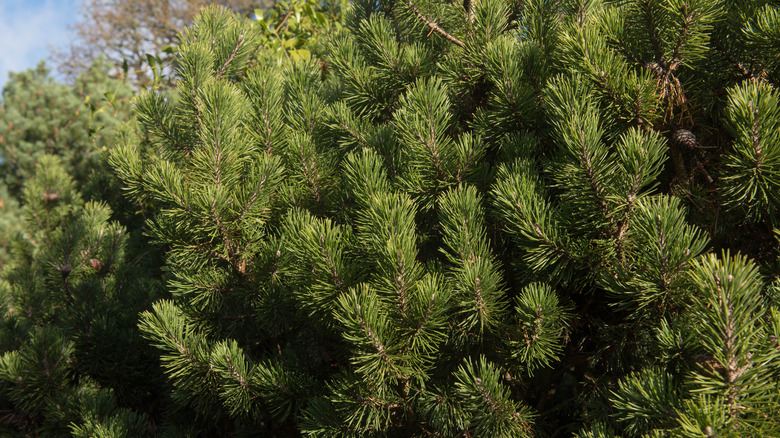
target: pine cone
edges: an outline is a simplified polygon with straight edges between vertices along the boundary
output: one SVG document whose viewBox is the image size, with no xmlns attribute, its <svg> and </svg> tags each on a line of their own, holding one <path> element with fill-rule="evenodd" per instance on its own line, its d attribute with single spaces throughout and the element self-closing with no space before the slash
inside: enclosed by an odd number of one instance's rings
<svg viewBox="0 0 780 438">
<path fill-rule="evenodd" d="M 690 131 L 685 129 L 676 129 L 672 134 L 672 140 L 676 143 L 685 147 L 691 150 L 697 149 L 699 145 L 697 137 Z"/>
</svg>

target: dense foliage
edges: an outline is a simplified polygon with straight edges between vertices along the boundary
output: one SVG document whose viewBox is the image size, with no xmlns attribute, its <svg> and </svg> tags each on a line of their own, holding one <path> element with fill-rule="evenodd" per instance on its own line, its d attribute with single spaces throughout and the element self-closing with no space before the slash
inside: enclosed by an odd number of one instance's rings
<svg viewBox="0 0 780 438">
<path fill-rule="evenodd" d="M 10 75 L 10 80 L 5 84 L 0 105 L 0 224 L 0 268 L 8 262 L 8 251 L 16 235 L 23 231 L 22 214 L 18 207 L 24 184 L 35 172 L 37 161 L 44 155 L 54 155 L 60 158 L 68 174 L 74 179 L 78 190 L 84 190 L 87 199 L 101 199 L 111 187 L 101 187 L 110 175 L 105 162 L 104 152 L 114 143 L 114 129 L 129 117 L 131 91 L 126 83 L 109 77 L 110 66 L 102 58 L 98 58 L 78 78 L 72 87 L 58 82 L 51 77 L 49 69 L 42 62 L 34 69 Z"/>
<path fill-rule="evenodd" d="M 0 284 L 5 302 L 0 394 L 14 430 L 105 436 L 399 436 L 760 437 L 780 435 L 780 307 L 778 258 L 780 135 L 778 91 L 780 5 L 770 1 L 625 0 L 547 1 L 480 0 L 457 5 L 434 0 L 356 1 L 329 35 L 317 35 L 317 49 L 283 43 L 277 29 L 211 6 L 179 37 L 176 96 L 150 89 L 133 100 L 139 128 L 117 136 L 109 160 L 127 196 L 146 221 L 128 236 L 101 203 L 84 203 L 55 158 L 45 158 L 25 187 L 25 212 L 42 223 L 21 253 L 26 257 Z"/>
<path fill-rule="evenodd" d="M 73 177 L 83 185 L 95 168 L 100 166 L 101 149 L 109 145 L 110 129 L 127 117 L 131 94 L 128 86 L 121 81 L 109 78 L 110 65 L 98 58 L 77 80 L 73 87 L 55 81 L 50 75 L 49 69 L 42 63 L 36 68 L 20 73 L 11 73 L 11 79 L 4 85 L 0 113 L 0 166 L 3 176 L 3 181 L 13 193 L 19 193 L 24 182 L 33 174 L 36 161 L 43 155 L 50 154 L 60 156 L 72 172 Z M 107 105 L 106 94 L 114 106 Z"/>
<path fill-rule="evenodd" d="M 143 222 L 133 218 L 133 208 L 119 196 L 119 185 L 106 164 L 106 151 L 121 138 L 135 131 L 129 120 L 131 89 L 125 82 L 110 78 L 108 64 L 100 57 L 70 86 L 55 81 L 42 63 L 35 70 L 14 74 L 4 88 L 0 117 L 0 166 L 3 176 L 0 186 L 0 295 L 3 305 L 3 320 L 0 330 L 0 382 L 1 436 L 140 436 L 148 430 L 146 418 L 154 409 L 155 390 L 163 381 L 151 351 L 137 333 L 137 316 L 161 293 L 157 252 L 137 228 Z M 119 223 L 119 219 L 135 229 L 132 233 Z M 127 210 L 113 213 L 110 206 Z"/>
<path fill-rule="evenodd" d="M 24 193 L 27 239 L 17 239 L 14 264 L 5 269 L 0 287 L 5 313 L 0 333 L 4 353 L 0 362 L 0 377 L 3 389 L 1 403 L 5 411 L 0 432 L 6 437 L 14 430 L 39 433 L 45 436 L 58 436 L 69 430 L 81 437 L 104 436 L 142 436 L 146 429 L 143 416 L 126 407 L 144 407 L 161 381 L 149 348 L 136 333 L 137 313 L 146 308 L 160 288 L 154 276 L 156 258 L 138 235 L 132 236 L 118 223 L 110 220 L 111 210 L 105 203 L 84 201 L 59 158 L 47 154 L 38 161 L 36 174 L 25 183 Z M 149 275 L 137 276 L 139 270 Z"/>
</svg>

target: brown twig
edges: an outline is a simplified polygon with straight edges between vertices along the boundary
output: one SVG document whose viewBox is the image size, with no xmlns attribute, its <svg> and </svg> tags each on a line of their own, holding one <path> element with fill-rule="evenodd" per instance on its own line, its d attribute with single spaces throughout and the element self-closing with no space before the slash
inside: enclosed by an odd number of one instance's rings
<svg viewBox="0 0 780 438">
<path fill-rule="evenodd" d="M 465 47 L 464 43 L 452 35 L 443 30 L 437 23 L 426 18 L 412 2 L 408 0 L 407 5 L 412 12 L 421 20 L 433 31 L 437 33 L 442 36 L 448 40 L 461 47 Z"/>
<path fill-rule="evenodd" d="M 234 59 L 237 53 L 243 44 L 244 40 L 244 35 L 239 35 L 236 45 L 228 58 L 224 63 L 215 77 L 218 79 L 223 75 L 231 63 Z"/>
<path fill-rule="evenodd" d="M 473 24 L 475 19 L 474 14 L 472 0 L 464 0 L 463 2 L 463 6 L 466 12 L 466 13 L 469 23 Z"/>
</svg>

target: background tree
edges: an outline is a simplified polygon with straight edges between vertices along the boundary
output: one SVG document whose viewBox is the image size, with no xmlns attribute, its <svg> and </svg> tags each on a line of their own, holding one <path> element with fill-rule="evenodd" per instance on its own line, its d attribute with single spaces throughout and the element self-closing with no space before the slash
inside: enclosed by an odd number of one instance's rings
<svg viewBox="0 0 780 438">
<path fill-rule="evenodd" d="M 327 39 L 327 35 L 339 32 L 342 27 L 341 18 L 348 8 L 348 2 L 343 0 L 332 0 L 319 2 L 314 0 L 275 1 L 273 7 L 265 9 L 255 9 L 254 17 L 262 31 L 259 37 L 259 45 L 265 50 L 276 52 L 277 56 L 297 60 L 298 58 L 309 59 L 313 53 L 317 55 L 322 54 L 325 49 L 323 41 Z"/>
<path fill-rule="evenodd" d="M 136 316 L 159 291 L 154 253 L 143 245 L 140 233 L 129 233 L 118 223 L 109 219 L 111 212 L 107 205 L 97 202 L 84 202 L 75 183 L 58 157 L 46 155 L 37 160 L 35 173 L 25 182 L 23 199 L 26 219 L 25 239 L 17 239 L 13 261 L 3 269 L 0 281 L 0 298 L 3 308 L 3 321 L 0 327 L 0 404 L 4 413 L 0 418 L 0 430 L 4 436 L 63 436 L 71 432 L 76 436 L 142 436 L 152 430 L 148 420 L 156 407 L 157 367 L 147 347 L 137 335 Z"/>
<path fill-rule="evenodd" d="M 3 179 L 12 195 L 18 196 L 24 181 L 32 175 L 37 160 L 41 155 L 50 154 L 61 157 L 78 184 L 83 185 L 95 168 L 100 166 L 102 149 L 110 145 L 111 128 L 127 118 L 132 92 L 127 84 L 109 77 L 108 72 L 111 66 L 99 57 L 92 64 L 88 70 L 83 72 L 72 87 L 55 81 L 50 75 L 50 71 L 42 62 L 37 68 L 20 73 L 13 73 L 3 89 L 2 105 L 0 109 L 0 156 Z"/>
<path fill-rule="evenodd" d="M 0 230 L 0 268 L 9 261 L 9 249 L 18 233 L 23 231 L 24 216 L 18 207 L 22 199 L 22 186 L 35 172 L 37 161 L 46 154 L 52 154 L 60 157 L 80 190 L 87 190 L 91 194 L 85 194 L 87 199 L 116 199 L 116 187 L 112 196 L 107 196 L 111 185 L 106 183 L 113 180 L 106 168 L 103 154 L 112 144 L 113 129 L 129 117 L 131 90 L 124 82 L 109 78 L 108 72 L 111 67 L 100 57 L 84 72 L 73 86 L 56 82 L 50 75 L 49 69 L 42 63 L 35 69 L 13 74 L 4 87 L 0 110 L 0 201 L 0 220 L 3 224 Z"/>
<path fill-rule="evenodd" d="M 17 199 L 9 194 L 7 187 L 4 183 L 0 183 L 0 266 L 4 266 L 10 258 L 10 252 L 14 236 L 18 235 L 22 230 L 22 222 L 23 222 L 21 210 Z"/>
<path fill-rule="evenodd" d="M 256 8 L 265 9 L 272 5 L 271 0 L 190 0 L 182 1 L 160 0 L 105 1 L 101 0 L 84 0 L 80 7 L 81 17 L 73 29 L 74 37 L 69 46 L 52 55 L 52 59 L 57 63 L 59 71 L 72 80 L 88 67 L 94 59 L 103 54 L 112 63 L 117 73 L 121 72 L 121 67 L 126 61 L 129 71 L 129 80 L 140 85 L 149 85 L 153 79 L 147 56 L 160 57 L 162 65 L 168 65 L 173 55 L 162 49 L 176 45 L 178 33 L 191 22 L 202 6 L 209 4 L 221 4 L 242 15 L 251 16 Z"/>
</svg>

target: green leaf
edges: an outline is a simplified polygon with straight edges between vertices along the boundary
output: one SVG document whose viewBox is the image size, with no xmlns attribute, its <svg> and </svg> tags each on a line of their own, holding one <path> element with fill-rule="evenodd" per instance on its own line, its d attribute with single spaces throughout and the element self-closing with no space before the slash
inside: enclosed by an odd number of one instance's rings
<svg viewBox="0 0 780 438">
<path fill-rule="evenodd" d="M 317 11 L 313 12 L 313 16 L 315 20 L 319 26 L 325 27 L 327 21 L 325 17 L 321 12 Z"/>
<path fill-rule="evenodd" d="M 147 61 L 150 67 L 153 69 L 156 67 L 157 63 L 155 56 L 147 53 L 146 56 Z"/>
<path fill-rule="evenodd" d="M 298 59 L 306 60 L 310 59 L 311 55 L 310 51 L 305 49 L 298 49 L 296 50 L 292 50 L 288 52 L 293 60 L 297 61 Z"/>
</svg>

